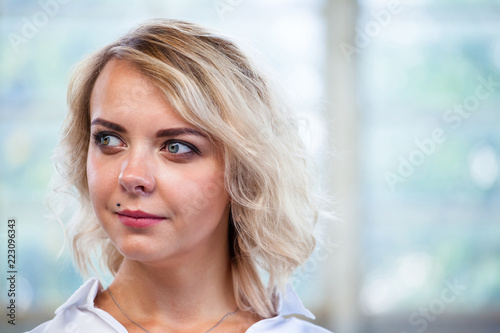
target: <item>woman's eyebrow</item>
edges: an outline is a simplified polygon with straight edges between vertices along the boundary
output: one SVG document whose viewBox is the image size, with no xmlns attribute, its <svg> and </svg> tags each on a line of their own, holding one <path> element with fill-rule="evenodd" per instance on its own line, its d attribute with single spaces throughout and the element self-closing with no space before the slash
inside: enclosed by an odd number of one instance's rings
<svg viewBox="0 0 500 333">
<path fill-rule="evenodd" d="M 206 137 L 206 135 L 199 131 L 195 129 L 191 128 L 173 128 L 169 129 L 166 129 L 160 130 L 156 132 L 156 137 L 160 138 L 161 137 L 172 137 L 184 134 L 189 134 L 204 137 Z"/>
<path fill-rule="evenodd" d="M 120 132 L 124 133 L 128 132 L 123 127 L 115 123 L 105 120 L 101 118 L 96 118 L 91 122 L 91 126 L 94 125 L 99 124 L 110 129 Z"/>
<path fill-rule="evenodd" d="M 173 128 L 167 129 L 160 130 L 156 132 L 156 138 L 167 137 L 172 137 L 181 135 L 185 134 L 189 134 L 203 137 L 207 137 L 206 135 L 199 131 L 195 129 L 191 128 Z M 91 123 L 92 126 L 98 124 L 113 130 L 123 133 L 127 133 L 126 129 L 120 125 L 100 118 L 95 118 Z"/>
</svg>

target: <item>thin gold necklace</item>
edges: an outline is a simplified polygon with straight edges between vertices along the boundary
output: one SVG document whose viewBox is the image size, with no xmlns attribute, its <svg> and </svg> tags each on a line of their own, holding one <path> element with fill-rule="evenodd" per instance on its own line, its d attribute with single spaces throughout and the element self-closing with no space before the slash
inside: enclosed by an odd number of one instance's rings
<svg viewBox="0 0 500 333">
<path fill-rule="evenodd" d="M 143 327 L 128 316 L 127 314 L 118 303 L 111 292 L 109 288 L 107 290 L 114 302 L 128 320 L 143 330 L 148 333 L 151 333 Z M 223 316 L 221 320 L 207 331 L 204 333 L 208 333 L 213 330 L 217 327 L 228 317 L 235 314 L 239 311 L 238 307 L 235 311 L 227 313 L 227 314 Z"/>
</svg>

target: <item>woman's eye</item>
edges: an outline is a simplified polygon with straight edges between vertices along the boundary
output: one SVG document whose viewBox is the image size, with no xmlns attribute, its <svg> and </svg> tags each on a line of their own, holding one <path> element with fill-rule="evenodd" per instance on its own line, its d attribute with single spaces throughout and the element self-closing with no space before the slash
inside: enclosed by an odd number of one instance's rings
<svg viewBox="0 0 500 333">
<path fill-rule="evenodd" d="M 193 151 L 190 147 L 184 144 L 177 142 L 171 142 L 166 144 L 166 150 L 170 153 L 174 154 L 178 154 L 189 153 Z"/>
<path fill-rule="evenodd" d="M 99 134 L 99 133 L 93 136 L 97 145 L 105 147 L 115 147 L 123 145 L 123 144 L 122 140 L 113 135 L 107 134 L 108 133 L 103 133 Z"/>
<path fill-rule="evenodd" d="M 121 144 L 121 140 L 113 136 L 108 135 L 100 138 L 100 144 L 106 146 L 117 146 Z"/>
</svg>

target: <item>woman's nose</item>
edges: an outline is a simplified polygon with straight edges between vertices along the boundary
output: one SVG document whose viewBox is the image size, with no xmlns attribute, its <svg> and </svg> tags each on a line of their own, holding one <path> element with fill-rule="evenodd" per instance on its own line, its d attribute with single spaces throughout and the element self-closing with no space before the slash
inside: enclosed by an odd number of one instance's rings
<svg viewBox="0 0 500 333">
<path fill-rule="evenodd" d="M 118 179 L 119 183 L 127 192 L 142 195 L 147 195 L 152 193 L 156 186 L 152 163 L 149 159 L 144 156 L 135 155 L 131 154 L 127 160 L 123 163 L 121 172 Z"/>
</svg>

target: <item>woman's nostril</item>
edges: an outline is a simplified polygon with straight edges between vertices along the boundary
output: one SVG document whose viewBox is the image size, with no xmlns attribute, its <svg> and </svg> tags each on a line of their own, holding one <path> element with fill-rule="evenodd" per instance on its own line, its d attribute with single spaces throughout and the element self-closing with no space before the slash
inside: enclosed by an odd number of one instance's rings
<svg viewBox="0 0 500 333">
<path fill-rule="evenodd" d="M 131 193 L 142 194 L 149 194 L 155 190 L 156 184 L 154 177 L 148 172 L 134 172 L 131 170 L 125 170 L 119 175 L 118 181 L 124 190 Z"/>
</svg>

